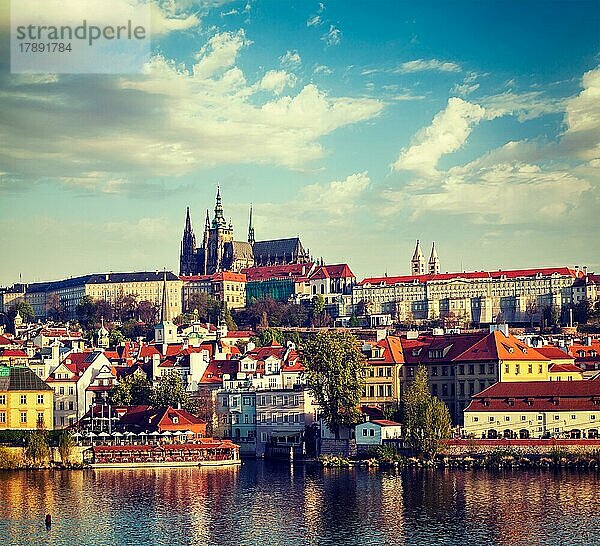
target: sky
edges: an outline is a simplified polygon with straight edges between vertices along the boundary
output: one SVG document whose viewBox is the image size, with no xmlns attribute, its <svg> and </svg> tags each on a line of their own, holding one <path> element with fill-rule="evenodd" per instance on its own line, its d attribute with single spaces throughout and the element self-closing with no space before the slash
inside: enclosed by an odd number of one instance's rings
<svg viewBox="0 0 600 546">
<path fill-rule="evenodd" d="M 312 255 L 329 263 L 347 262 L 358 277 L 408 274 L 416 239 L 420 239 L 426 258 L 434 240 L 443 272 L 576 265 L 600 272 L 598 211 L 600 202 L 600 3 L 596 1 L 481 1 L 451 2 L 242 0 L 161 0 L 153 6 L 152 57 L 142 74 L 23 75 L 10 73 L 7 1 L 0 0 L 0 285 L 54 279 L 93 272 L 177 269 L 186 206 L 190 206 L 196 237 L 200 241 L 207 207 L 213 210 L 216 187 L 219 183 L 226 215 L 233 220 L 236 240 L 246 240 L 249 203 L 253 204 L 256 240 L 299 235 Z"/>
</svg>

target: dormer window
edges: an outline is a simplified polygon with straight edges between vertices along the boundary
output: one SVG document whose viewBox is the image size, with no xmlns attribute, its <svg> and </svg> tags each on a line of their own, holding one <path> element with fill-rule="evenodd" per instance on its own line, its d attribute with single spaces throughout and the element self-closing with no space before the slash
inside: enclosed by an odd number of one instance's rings
<svg viewBox="0 0 600 546">
<path fill-rule="evenodd" d="M 174 416 L 172 419 L 173 424 L 178 424 L 179 422 L 178 416 Z"/>
</svg>

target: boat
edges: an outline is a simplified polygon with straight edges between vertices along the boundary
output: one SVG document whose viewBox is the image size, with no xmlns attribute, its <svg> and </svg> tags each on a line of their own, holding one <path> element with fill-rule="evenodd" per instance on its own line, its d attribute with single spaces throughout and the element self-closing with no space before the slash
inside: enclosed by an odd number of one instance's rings
<svg viewBox="0 0 600 546">
<path fill-rule="evenodd" d="M 241 461 L 239 455 L 239 446 L 228 440 L 220 440 L 209 438 L 204 438 L 192 443 L 139 444 L 123 445 L 95 445 L 84 451 L 83 456 L 83 463 L 94 468 L 126 468 L 149 467 L 180 467 L 240 465 Z"/>
</svg>

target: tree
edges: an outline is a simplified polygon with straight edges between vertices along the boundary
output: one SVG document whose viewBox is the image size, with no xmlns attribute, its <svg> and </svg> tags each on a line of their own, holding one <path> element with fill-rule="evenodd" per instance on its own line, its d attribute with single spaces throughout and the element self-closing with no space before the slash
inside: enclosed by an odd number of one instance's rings
<svg viewBox="0 0 600 546">
<path fill-rule="evenodd" d="M 360 322 L 355 313 L 352 313 L 352 314 L 347 325 L 352 328 L 361 326 L 360 325 Z"/>
<path fill-rule="evenodd" d="M 155 386 L 152 398 L 154 407 L 163 407 L 170 406 L 176 408 L 180 406 L 187 409 L 189 406 L 189 397 L 185 390 L 185 386 L 182 378 L 180 374 L 174 370 L 161 378 L 159 383 Z"/>
<path fill-rule="evenodd" d="M 94 301 L 90 295 L 86 295 L 82 297 L 79 303 L 76 307 L 76 315 L 80 324 L 87 329 L 94 327 L 96 307 Z"/>
<path fill-rule="evenodd" d="M 134 319 L 137 311 L 137 296 L 133 294 L 129 294 L 125 295 L 121 295 L 116 298 L 114 305 L 114 318 L 122 322 Z"/>
<path fill-rule="evenodd" d="M 352 425 L 358 421 L 360 414 L 358 407 L 363 389 L 366 360 L 360 349 L 359 343 L 353 335 L 343 332 L 321 332 L 312 339 L 306 341 L 301 351 L 301 357 L 305 367 L 307 383 L 319 406 L 322 417 L 338 440 L 340 427 Z"/>
<path fill-rule="evenodd" d="M 110 330 L 109 335 L 109 342 L 111 347 L 115 347 L 125 341 L 125 337 L 122 331 L 118 329 L 114 328 Z"/>
<path fill-rule="evenodd" d="M 207 436 L 212 436 L 218 425 L 215 400 L 215 391 L 209 388 L 200 386 L 197 393 L 195 400 L 197 408 L 195 414 L 201 419 L 206 422 L 207 427 L 206 432 Z"/>
<path fill-rule="evenodd" d="M 222 316 L 225 323 L 227 327 L 228 331 L 233 331 L 237 330 L 237 326 L 232 316 L 230 311 L 227 306 L 223 301 L 222 306 Z"/>
<path fill-rule="evenodd" d="M 272 328 L 267 328 L 261 332 L 259 338 L 259 342 L 260 346 L 264 346 L 274 342 L 282 346 L 285 342 L 283 333 L 279 330 Z"/>
<path fill-rule="evenodd" d="M 46 432 L 41 428 L 40 429 L 30 432 L 26 440 L 25 454 L 27 458 L 31 459 L 35 466 L 47 459 L 48 459 L 50 452 L 47 440 Z"/>
<path fill-rule="evenodd" d="M 434 457 L 438 450 L 442 439 L 450 437 L 451 431 L 451 420 L 448 408 L 441 400 L 430 394 L 428 384 L 428 374 L 425 366 L 419 366 L 413 382 L 406 390 L 403 399 L 403 417 L 406 438 L 413 451 L 430 459 Z"/>
<path fill-rule="evenodd" d="M 191 314 L 197 311 L 197 321 L 215 323 L 217 322 L 221 312 L 221 303 L 211 295 L 202 292 L 197 294 L 192 294 L 185 303 L 184 308 L 184 313 Z"/>
<path fill-rule="evenodd" d="M 108 301 L 104 299 L 98 299 L 93 301 L 95 309 L 94 316 L 96 323 L 100 323 L 102 318 L 106 321 L 112 321 L 114 317 L 113 308 L 112 304 Z"/>
<path fill-rule="evenodd" d="M 535 298 L 532 297 L 527 300 L 526 305 L 525 314 L 529 317 L 530 321 L 530 327 L 533 328 L 533 324 L 535 316 L 537 316 L 539 312 L 539 307 Z"/>
<path fill-rule="evenodd" d="M 560 313 L 558 307 L 553 305 L 545 305 L 542 309 L 542 315 L 546 324 L 549 326 L 555 326 L 558 324 L 559 318 Z"/>
<path fill-rule="evenodd" d="M 35 315 L 32 306 L 26 301 L 21 300 L 17 301 L 11 305 L 8 311 L 8 321 L 11 326 L 18 312 L 23 320 L 24 323 L 31 322 L 33 321 Z"/>
<path fill-rule="evenodd" d="M 134 373 L 118 383 L 110 390 L 109 395 L 110 404 L 119 406 L 144 405 L 149 405 L 153 403 L 153 395 L 152 386 L 145 376 L 138 373 Z"/>
<path fill-rule="evenodd" d="M 153 331 L 146 324 L 139 322 L 135 320 L 131 320 L 126 322 L 122 325 L 121 329 L 126 339 L 134 340 L 140 337 L 145 338 L 149 338 L 153 335 Z"/>
<path fill-rule="evenodd" d="M 63 464 L 69 463 L 70 458 L 74 442 L 73 438 L 70 432 L 66 430 L 64 430 L 59 433 L 58 438 L 58 450 Z"/>
<path fill-rule="evenodd" d="M 573 306 L 573 320 L 580 324 L 586 324 L 590 319 L 593 313 L 593 304 L 591 300 L 584 298 Z"/>
<path fill-rule="evenodd" d="M 147 300 L 143 300 L 138 304 L 137 311 L 138 319 L 146 324 L 154 324 L 157 322 L 158 314 L 158 306 L 154 303 Z"/>
<path fill-rule="evenodd" d="M 56 294 L 51 294 L 48 298 L 46 302 L 46 314 L 51 320 L 56 321 L 64 321 L 66 318 L 66 314 L 64 306 L 60 297 Z"/>
</svg>

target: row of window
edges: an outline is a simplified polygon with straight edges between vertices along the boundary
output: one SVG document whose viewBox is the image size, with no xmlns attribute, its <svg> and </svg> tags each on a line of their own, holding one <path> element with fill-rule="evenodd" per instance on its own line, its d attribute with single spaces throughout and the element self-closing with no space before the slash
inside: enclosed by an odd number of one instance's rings
<svg viewBox="0 0 600 546">
<path fill-rule="evenodd" d="M 492 423 L 497 421 L 499 419 L 495 416 L 488 416 L 488 422 Z M 589 414 L 589 421 L 596 421 L 596 414 Z M 553 417 L 554 421 L 561 421 L 561 416 L 556 413 Z M 504 422 L 511 422 L 511 416 L 509 415 L 504 415 Z M 520 421 L 528 421 L 528 416 L 524 415 L 520 415 Z M 537 417 L 537 421 L 543 421 L 544 417 L 541 413 Z M 571 414 L 570 417 L 571 420 L 575 420 L 579 417 L 575 414 Z M 473 422 L 479 422 L 479 416 L 475 416 L 472 418 Z M 580 420 L 582 417 L 580 415 Z"/>
<path fill-rule="evenodd" d="M 55 409 L 57 410 L 64 411 L 68 406 L 68 410 L 73 411 L 74 409 L 74 403 L 73 401 L 69 401 L 67 406 L 64 401 L 60 401 L 55 403 Z"/>
<path fill-rule="evenodd" d="M 20 411 L 20 424 L 28 424 L 28 411 Z M 37 424 L 44 424 L 44 412 L 37 412 Z M 6 412 L 0 410 L 0 424 L 6 424 Z"/>
<path fill-rule="evenodd" d="M 363 396 L 365 397 L 372 398 L 377 397 L 381 398 L 386 397 L 388 398 L 392 396 L 392 386 L 388 384 L 384 385 L 379 384 L 377 385 L 366 385 L 363 390 Z"/>
<path fill-rule="evenodd" d="M 28 401 L 28 397 L 25 393 L 20 395 L 20 399 L 19 401 L 20 405 L 27 405 Z M 43 405 L 44 403 L 44 395 L 42 394 L 38 394 L 37 397 L 37 404 L 39 405 Z M 0 394 L 0 405 L 6 405 L 6 395 L 4 394 Z"/>
</svg>

